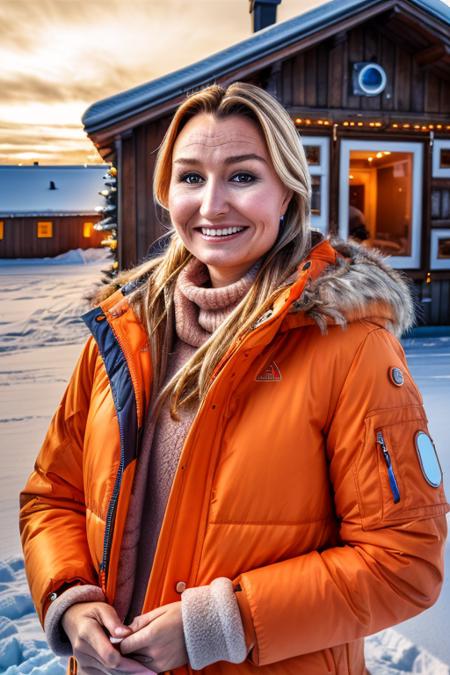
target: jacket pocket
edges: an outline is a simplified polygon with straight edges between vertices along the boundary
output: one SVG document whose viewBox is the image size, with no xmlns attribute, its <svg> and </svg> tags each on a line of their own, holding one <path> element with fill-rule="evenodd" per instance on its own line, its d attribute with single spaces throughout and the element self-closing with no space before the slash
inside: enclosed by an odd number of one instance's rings
<svg viewBox="0 0 450 675">
<path fill-rule="evenodd" d="M 433 487 L 427 480 L 420 462 L 416 447 L 417 433 L 422 432 L 428 435 L 426 419 L 421 405 L 378 411 L 369 414 L 365 421 L 365 438 L 355 466 L 355 478 L 358 502 L 362 523 L 364 529 L 374 529 L 390 523 L 399 523 L 441 515 L 448 511 L 442 483 Z"/>
</svg>

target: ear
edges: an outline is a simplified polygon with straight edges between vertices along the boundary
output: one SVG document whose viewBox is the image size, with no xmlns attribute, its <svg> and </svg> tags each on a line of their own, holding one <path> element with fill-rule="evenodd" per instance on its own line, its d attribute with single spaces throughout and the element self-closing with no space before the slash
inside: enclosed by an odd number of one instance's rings
<svg viewBox="0 0 450 675">
<path fill-rule="evenodd" d="M 284 197 L 283 198 L 281 206 L 282 210 L 282 214 L 284 215 L 292 198 L 293 194 L 294 194 L 292 189 L 286 188 L 286 192 Z"/>
</svg>

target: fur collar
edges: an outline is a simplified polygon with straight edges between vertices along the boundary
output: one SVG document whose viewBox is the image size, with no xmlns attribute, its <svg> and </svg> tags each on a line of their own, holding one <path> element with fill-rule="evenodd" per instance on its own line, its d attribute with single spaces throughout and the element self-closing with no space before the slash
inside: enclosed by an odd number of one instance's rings
<svg viewBox="0 0 450 675">
<path fill-rule="evenodd" d="M 329 242 L 340 255 L 336 265 L 327 267 L 321 276 L 308 284 L 301 297 L 291 308 L 291 319 L 293 311 L 297 316 L 296 323 L 314 323 L 318 325 L 322 333 L 326 333 L 328 325 L 339 325 L 345 328 L 350 322 L 362 319 L 368 319 L 378 322 L 398 337 L 414 324 L 414 306 L 410 289 L 410 282 L 405 275 L 389 266 L 381 254 L 374 249 L 365 247 L 353 240 L 345 241 L 329 236 Z M 114 282 L 102 288 L 92 299 L 94 305 L 103 301 L 120 288 L 127 293 L 145 281 L 146 277 L 139 278 L 134 282 L 128 283 L 132 274 L 132 270 L 122 272 Z M 315 231 L 312 234 L 312 249 L 323 240 L 323 235 Z"/>
<path fill-rule="evenodd" d="M 349 322 L 361 319 L 370 319 L 381 323 L 398 337 L 414 324 L 414 306 L 409 281 L 405 275 L 389 266 L 381 254 L 377 251 L 357 243 L 353 240 L 345 241 L 330 237 L 329 242 L 340 255 L 336 265 L 328 267 L 318 279 L 309 283 L 301 297 L 293 306 L 292 311 L 302 312 L 318 325 L 322 333 L 326 333 L 328 325 L 335 324 L 345 327 Z"/>
</svg>

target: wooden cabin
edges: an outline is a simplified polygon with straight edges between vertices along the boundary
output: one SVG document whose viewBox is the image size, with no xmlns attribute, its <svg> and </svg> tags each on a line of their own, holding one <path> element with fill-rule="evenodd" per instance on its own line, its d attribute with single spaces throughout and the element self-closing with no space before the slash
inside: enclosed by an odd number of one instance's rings
<svg viewBox="0 0 450 675">
<path fill-rule="evenodd" d="M 103 177 L 109 167 L 105 165 L 77 166 L 42 166 L 36 165 L 22 166 L 0 165 L 0 258 L 29 258 L 55 256 L 72 249 L 98 247 L 106 234 L 95 231 L 94 226 L 103 216 L 96 209 L 103 206 L 105 199 L 98 193 L 105 187 Z"/>
<path fill-rule="evenodd" d="M 163 217 L 152 201 L 152 178 L 157 150 L 175 109 L 189 92 L 216 81 L 225 86 L 238 79 L 258 84 L 277 97 L 291 114 L 306 150 L 313 184 L 312 225 L 324 232 L 358 238 L 388 254 L 392 265 L 405 271 L 413 281 L 422 311 L 422 324 L 450 324 L 450 8 L 438 0 L 334 0 L 289 20 L 263 28 L 242 42 L 176 72 L 92 105 L 83 117 L 86 130 L 104 159 L 118 167 L 119 193 L 119 265 L 128 267 L 144 257 L 151 243 L 163 232 Z M 265 4 L 278 5 L 280 0 L 264 0 Z"/>
</svg>

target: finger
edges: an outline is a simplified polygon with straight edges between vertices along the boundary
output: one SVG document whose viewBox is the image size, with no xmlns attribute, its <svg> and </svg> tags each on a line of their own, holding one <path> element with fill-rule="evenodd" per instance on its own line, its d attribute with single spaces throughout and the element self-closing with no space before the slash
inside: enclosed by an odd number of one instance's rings
<svg viewBox="0 0 450 675">
<path fill-rule="evenodd" d="M 149 624 L 143 628 L 132 634 L 128 637 L 121 641 L 120 645 L 118 647 L 121 654 L 132 654 L 140 652 L 150 657 L 149 650 L 151 642 L 151 629 Z"/>
<path fill-rule="evenodd" d="M 113 606 L 103 603 L 98 603 L 95 608 L 95 613 L 98 621 L 106 628 L 110 635 L 118 638 L 128 636 L 131 631 L 129 627 L 124 625 Z"/>
<path fill-rule="evenodd" d="M 149 671 L 143 663 L 124 657 L 117 653 L 118 659 L 115 666 L 108 664 L 102 663 L 98 656 L 88 643 L 82 645 L 83 651 L 75 654 L 84 674 L 86 669 L 91 669 L 99 673 L 110 675 L 113 673 L 126 673 L 130 675 L 152 675 L 154 671 Z"/>
<path fill-rule="evenodd" d="M 161 615 L 165 613 L 167 607 L 163 606 L 152 610 L 152 611 L 135 617 L 128 627 L 130 628 L 132 632 L 136 632 L 140 630 L 146 626 Z"/>
<path fill-rule="evenodd" d="M 89 627 L 88 631 L 84 630 L 80 631 L 79 641 L 73 645 L 75 656 L 79 655 L 85 660 L 90 659 L 94 663 L 87 662 L 86 665 L 104 668 L 106 672 L 118 667 L 122 658 L 120 652 L 112 645 L 101 627 L 97 622 Z"/>
</svg>

